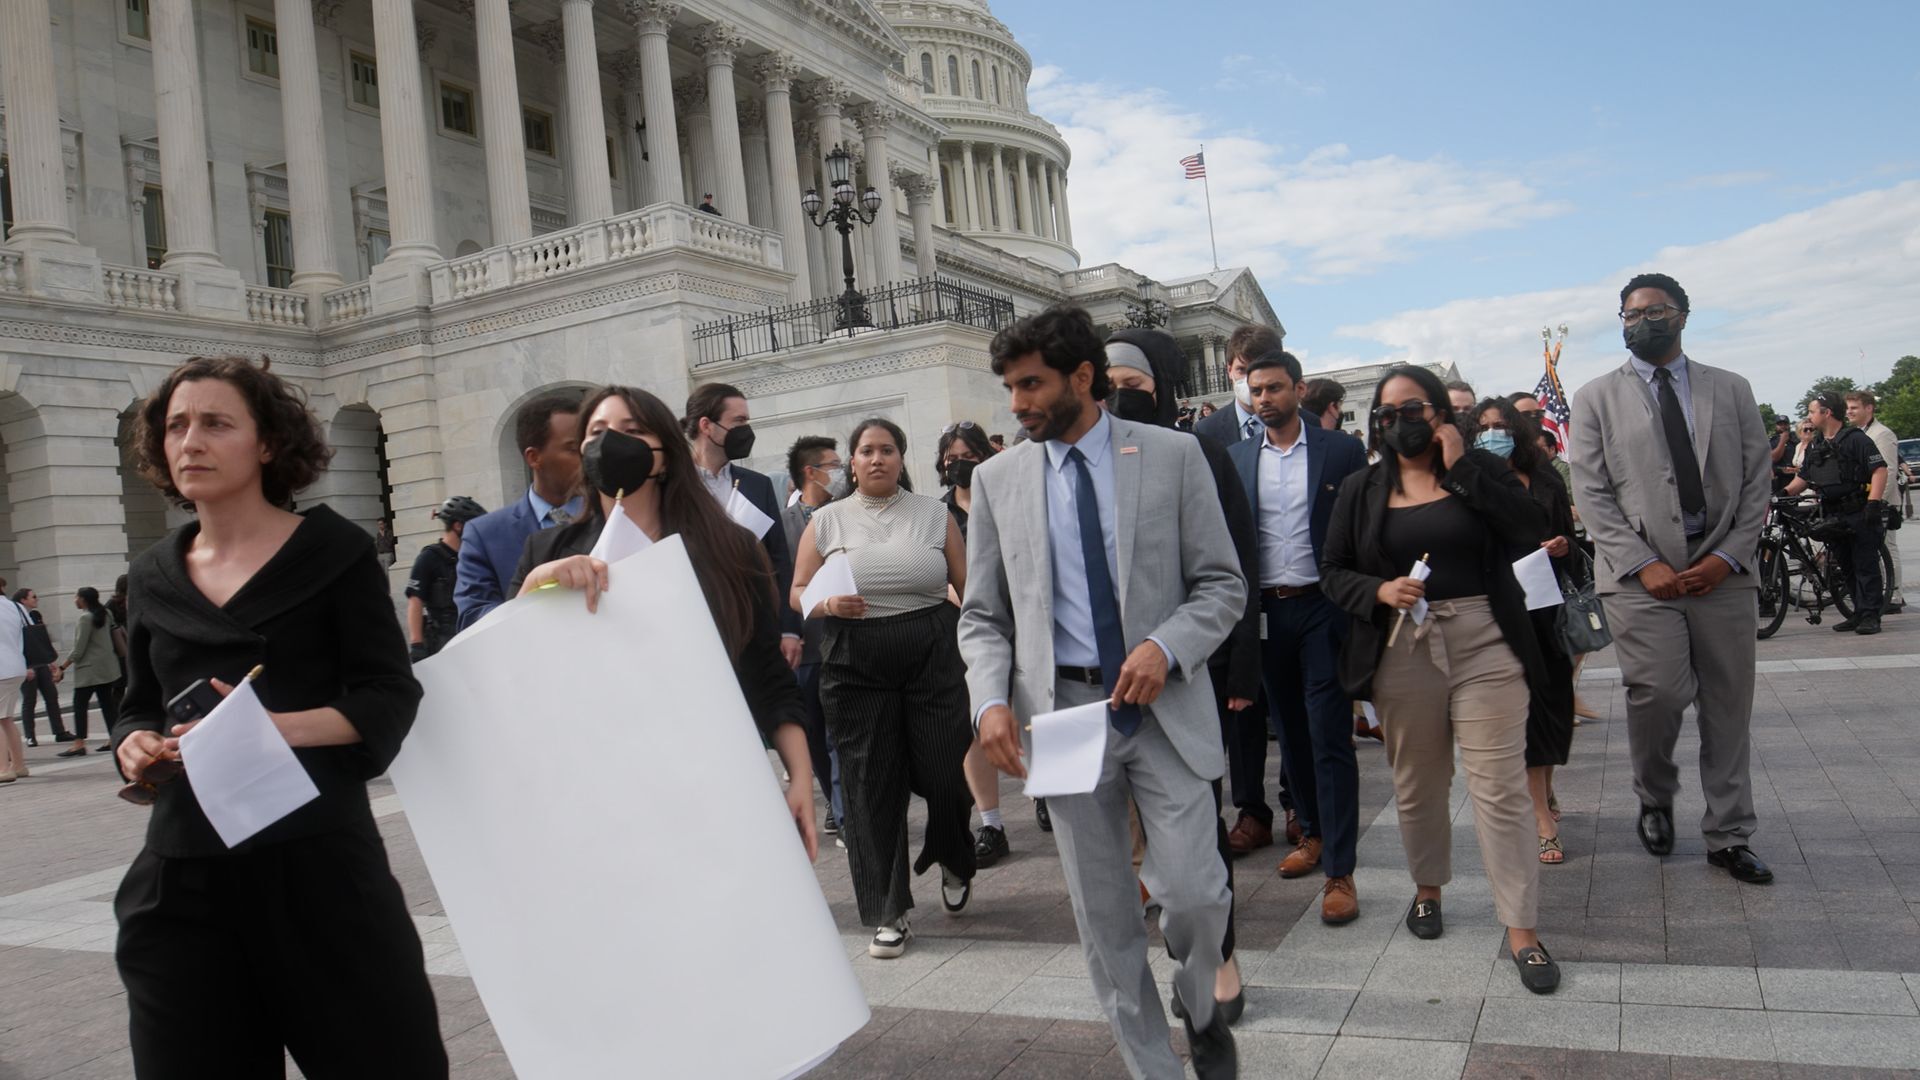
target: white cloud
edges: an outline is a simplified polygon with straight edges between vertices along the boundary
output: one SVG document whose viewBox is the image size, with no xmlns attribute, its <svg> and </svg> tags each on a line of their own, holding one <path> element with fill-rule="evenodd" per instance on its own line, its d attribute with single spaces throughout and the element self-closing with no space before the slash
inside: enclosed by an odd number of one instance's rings
<svg viewBox="0 0 1920 1080">
<path fill-rule="evenodd" d="M 1744 373 L 1753 383 L 1758 399 L 1785 409 L 1820 375 L 1847 375 L 1864 382 L 1883 378 L 1895 359 L 1920 349 L 1920 180 L 1849 196 L 1706 243 L 1664 248 L 1597 281 L 1520 294 L 1464 299 L 1336 330 L 1337 336 L 1375 341 L 1387 352 L 1358 358 L 1454 362 L 1480 390 L 1494 392 L 1531 387 L 1541 374 L 1539 327 L 1568 322 L 1573 331 L 1562 360 L 1562 378 L 1569 390 L 1625 360 L 1616 319 L 1619 287 L 1634 273 L 1651 269 L 1670 274 L 1687 289 L 1693 309 L 1687 332 L 1689 352 L 1707 363 Z"/>
<path fill-rule="evenodd" d="M 1325 280 L 1352 276 L 1412 258 L 1423 245 L 1490 230 L 1515 228 L 1562 211 L 1522 179 L 1442 159 L 1410 160 L 1394 156 L 1356 158 L 1345 145 L 1322 146 L 1302 154 L 1244 133 L 1211 134 L 1208 119 L 1173 105 L 1160 92 L 1069 80 L 1058 68 L 1042 67 L 1034 73 L 1029 92 L 1036 111 L 1055 120 L 1074 152 L 1071 195 L 1076 246 L 1094 259 L 1165 268 L 1161 273 L 1199 272 L 1211 264 L 1202 184 L 1185 180 L 1177 161 L 1195 151 L 1204 138 L 1221 265 L 1251 265 L 1266 279 Z M 1250 77 L 1258 73 L 1242 63 L 1235 77 Z"/>
</svg>

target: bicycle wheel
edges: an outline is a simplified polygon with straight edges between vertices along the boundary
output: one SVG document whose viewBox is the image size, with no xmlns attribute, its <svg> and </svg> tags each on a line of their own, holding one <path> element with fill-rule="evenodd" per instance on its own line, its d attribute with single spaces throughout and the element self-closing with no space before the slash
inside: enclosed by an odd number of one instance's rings
<svg viewBox="0 0 1920 1080">
<path fill-rule="evenodd" d="M 1883 536 L 1878 552 L 1883 590 L 1879 610 L 1884 614 L 1889 608 L 1895 585 L 1893 556 L 1888 537 Z"/>
<path fill-rule="evenodd" d="M 1838 610 L 1843 621 L 1854 618 L 1854 609 L 1852 601 L 1852 580 L 1829 544 L 1821 549 L 1819 560 L 1822 570 L 1820 577 L 1820 588 Z"/>
<path fill-rule="evenodd" d="M 1759 640 L 1769 639 L 1783 624 L 1790 599 L 1787 562 L 1784 554 L 1777 545 L 1769 545 L 1769 550 L 1763 551 L 1757 603 L 1759 613 L 1757 635 Z"/>
</svg>

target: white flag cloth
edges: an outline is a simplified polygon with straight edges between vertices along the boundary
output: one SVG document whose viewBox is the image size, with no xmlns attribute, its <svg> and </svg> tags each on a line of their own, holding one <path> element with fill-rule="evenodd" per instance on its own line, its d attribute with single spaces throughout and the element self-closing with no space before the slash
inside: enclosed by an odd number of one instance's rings
<svg viewBox="0 0 1920 1080">
<path fill-rule="evenodd" d="M 849 558 L 845 552 L 837 550 L 827 558 L 810 580 L 801 597 L 801 612 L 804 617 L 811 617 L 816 605 L 835 596 L 858 595 L 858 587 L 852 572 Z"/>
<path fill-rule="evenodd" d="M 594 558 L 610 564 L 619 561 L 652 545 L 653 541 L 625 514 L 623 505 L 617 500 L 599 537 L 589 554 Z"/>
<path fill-rule="evenodd" d="M 1423 595 L 1409 610 L 1412 620 L 1416 626 L 1423 624 L 1429 610 L 1429 604 Z M 1420 560 L 1415 563 L 1410 571 L 1408 576 L 1418 581 L 1425 582 L 1430 577 L 1431 568 L 1427 562 Z"/>
<path fill-rule="evenodd" d="M 869 1020 L 868 1007 L 741 693 L 680 537 L 673 535 L 614 565 L 594 615 L 576 590 L 545 590 L 503 604 L 485 633 L 463 635 L 415 670 L 426 690 L 418 719 L 390 773 L 484 1005 L 517 1075 L 530 1078 L 703 1077 L 776 1080 L 814 1065 Z M 573 739 L 525 739 L 528 716 L 563 716 Z M 515 746 L 511 769 L 502 769 L 499 747 Z"/>
<path fill-rule="evenodd" d="M 200 807 L 224 843 L 231 849 L 320 795 L 316 786 L 258 699 L 251 682 L 244 682 L 180 739 L 181 759 Z"/>
<path fill-rule="evenodd" d="M 1089 793 L 1096 787 L 1102 770 L 1111 716 L 1109 701 L 1104 700 L 1037 715 L 1031 719 L 1031 752 L 1024 792 L 1030 798 L 1049 797 Z"/>
<path fill-rule="evenodd" d="M 746 497 L 737 488 L 733 488 L 723 509 L 732 520 L 752 533 L 757 540 L 763 537 L 768 529 L 774 524 L 774 519 L 761 511 Z"/>
<path fill-rule="evenodd" d="M 1524 589 L 1527 609 L 1533 610 L 1560 605 L 1566 601 L 1560 590 L 1557 576 L 1546 548 L 1540 548 L 1512 563 L 1513 571 L 1518 582 Z"/>
</svg>

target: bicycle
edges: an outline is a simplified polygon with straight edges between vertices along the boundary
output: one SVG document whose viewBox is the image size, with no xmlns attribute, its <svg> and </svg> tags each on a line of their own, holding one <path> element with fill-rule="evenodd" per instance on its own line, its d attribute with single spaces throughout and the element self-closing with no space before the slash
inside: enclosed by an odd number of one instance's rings
<svg viewBox="0 0 1920 1080">
<path fill-rule="evenodd" d="M 1805 497 L 1776 496 L 1770 500 L 1758 551 L 1757 638 L 1765 641 L 1780 629 L 1789 605 L 1803 609 L 1809 624 L 1820 625 L 1824 609 L 1830 605 L 1838 610 L 1843 620 L 1853 617 L 1851 583 L 1828 544 L 1815 537 L 1823 521 L 1816 501 Z M 1892 559 L 1883 537 L 1879 550 L 1884 588 L 1892 589 Z"/>
</svg>

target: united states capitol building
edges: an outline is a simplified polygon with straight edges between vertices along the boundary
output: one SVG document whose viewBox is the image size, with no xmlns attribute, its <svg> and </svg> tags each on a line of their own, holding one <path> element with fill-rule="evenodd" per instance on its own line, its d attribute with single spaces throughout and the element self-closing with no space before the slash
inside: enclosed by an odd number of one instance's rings
<svg viewBox="0 0 1920 1080">
<path fill-rule="evenodd" d="M 491 509 L 521 495 L 527 479 L 511 434 L 516 407 L 546 390 L 621 382 L 647 387 L 676 407 L 696 382 L 731 381 L 749 394 L 759 437 L 752 466 L 780 475 L 787 443 L 800 434 L 845 435 L 860 415 L 888 415 L 909 433 L 909 468 L 928 487 L 935 439 L 958 418 L 1013 431 L 986 349 L 995 329 L 1051 302 L 1071 299 L 1116 325 L 1134 308 L 1159 312 L 1195 362 L 1186 395 L 1218 394 L 1225 336 L 1246 321 L 1280 325 L 1258 283 L 1243 269 L 1157 282 L 1146 268 L 1084 263 L 1074 241 L 1070 147 L 1027 103 L 1032 59 L 982 0 L 6 0 L 0 7 L 0 151 L 5 237 L 0 259 L 0 577 L 38 590 L 50 621 L 64 623 L 75 587 L 109 587 L 129 560 L 182 518 L 125 464 L 129 412 L 173 365 L 193 353 L 261 355 L 305 387 L 338 452 L 333 469 L 301 503 L 324 502 L 368 527 L 385 517 L 408 552 L 438 531 L 427 512 L 449 494 L 472 494 Z M 804 190 L 875 209 L 846 236 L 859 303 L 849 301 L 841 232 L 809 220 Z"/>
</svg>

